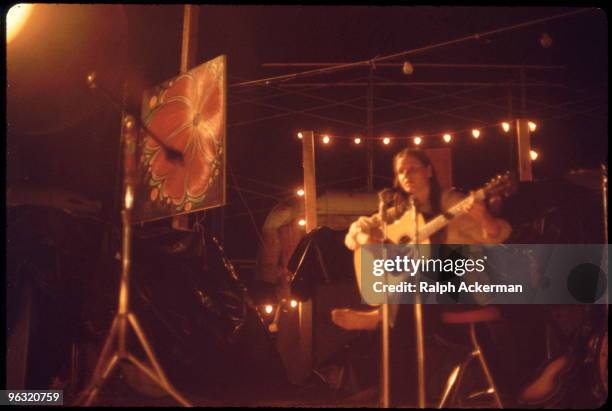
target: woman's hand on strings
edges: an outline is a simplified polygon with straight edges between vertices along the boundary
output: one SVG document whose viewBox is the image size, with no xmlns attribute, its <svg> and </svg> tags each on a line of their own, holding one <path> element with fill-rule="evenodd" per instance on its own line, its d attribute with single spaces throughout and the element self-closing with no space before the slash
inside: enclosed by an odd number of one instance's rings
<svg viewBox="0 0 612 411">
<path fill-rule="evenodd" d="M 345 244 L 349 249 L 354 250 L 363 245 L 371 243 L 380 243 L 385 239 L 381 227 L 381 221 L 375 217 L 361 217 L 353 223 L 352 223 L 345 238 Z"/>
</svg>

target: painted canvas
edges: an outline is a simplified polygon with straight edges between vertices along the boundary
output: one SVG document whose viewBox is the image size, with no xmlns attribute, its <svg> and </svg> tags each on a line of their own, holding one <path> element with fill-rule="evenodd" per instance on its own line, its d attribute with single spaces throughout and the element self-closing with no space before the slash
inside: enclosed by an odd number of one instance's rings
<svg viewBox="0 0 612 411">
<path fill-rule="evenodd" d="M 226 201 L 226 102 L 227 98 L 226 77 L 226 56 L 219 56 L 191 70 L 146 91 L 143 96 L 142 109 L 142 119 L 144 126 L 141 130 L 139 153 L 139 185 L 137 189 L 134 222 L 150 221 L 224 205 Z M 164 144 L 182 154 L 182 158 L 172 158 L 157 140 L 161 140 Z"/>
</svg>

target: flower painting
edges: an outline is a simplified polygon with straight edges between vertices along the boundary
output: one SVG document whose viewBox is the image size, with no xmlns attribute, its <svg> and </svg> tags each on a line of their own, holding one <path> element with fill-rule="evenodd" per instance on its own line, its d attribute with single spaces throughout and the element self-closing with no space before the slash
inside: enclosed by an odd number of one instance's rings
<svg viewBox="0 0 612 411">
<path fill-rule="evenodd" d="M 225 56 L 219 56 L 144 93 L 142 105 L 142 122 L 139 165 L 140 183 L 138 190 L 135 221 L 147 221 L 223 205 L 225 201 L 225 165 L 226 71 Z M 167 147 L 183 155 L 178 157 L 169 156 Z"/>
</svg>

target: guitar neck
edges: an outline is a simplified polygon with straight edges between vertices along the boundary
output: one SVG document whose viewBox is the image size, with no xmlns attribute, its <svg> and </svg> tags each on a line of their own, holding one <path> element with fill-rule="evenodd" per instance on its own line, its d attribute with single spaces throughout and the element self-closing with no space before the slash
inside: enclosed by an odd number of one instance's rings
<svg viewBox="0 0 612 411">
<path fill-rule="evenodd" d="M 424 239 L 430 237 L 450 223 L 455 218 L 460 215 L 465 214 L 464 208 L 467 202 L 470 201 L 470 196 L 465 198 L 443 213 L 431 220 L 420 229 L 418 231 L 418 239 Z M 482 189 L 475 192 L 472 196 L 477 200 L 484 200 L 485 194 Z"/>
</svg>

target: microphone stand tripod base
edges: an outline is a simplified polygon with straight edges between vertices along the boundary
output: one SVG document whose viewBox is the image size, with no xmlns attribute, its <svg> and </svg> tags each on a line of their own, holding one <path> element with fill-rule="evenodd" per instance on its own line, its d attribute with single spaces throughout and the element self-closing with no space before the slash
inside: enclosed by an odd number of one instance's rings
<svg viewBox="0 0 612 411">
<path fill-rule="evenodd" d="M 122 268 L 119 289 L 118 309 L 107 338 L 104 344 L 92 377 L 91 383 L 77 399 L 76 404 L 91 405 L 107 378 L 120 360 L 125 360 L 131 363 L 183 406 L 192 406 L 189 402 L 176 391 L 169 382 L 157 360 L 136 318 L 129 310 L 129 278 L 131 263 L 131 245 L 132 237 L 131 226 L 132 222 L 131 217 L 135 187 L 136 175 L 135 166 L 136 162 L 134 148 L 137 144 L 134 116 L 124 115 L 122 121 L 122 136 L 124 176 L 124 205 L 121 213 L 122 221 Z M 130 326 L 133 330 L 151 365 L 146 365 L 128 352 L 126 347 L 127 331 Z M 115 351 L 111 351 L 115 345 Z"/>
<path fill-rule="evenodd" d="M 169 382 L 159 364 L 135 316 L 131 313 L 116 314 L 108 336 L 105 342 L 99 359 L 94 371 L 90 385 L 78 397 L 74 405 L 90 406 L 97 396 L 102 386 L 116 366 L 120 360 L 124 360 L 131 363 L 180 404 L 186 407 L 192 407 L 191 403 L 184 398 Z M 126 333 L 128 327 L 132 328 L 145 352 L 152 367 L 148 366 L 126 351 L 125 341 Z M 110 351 L 116 343 L 115 352 Z"/>
</svg>

